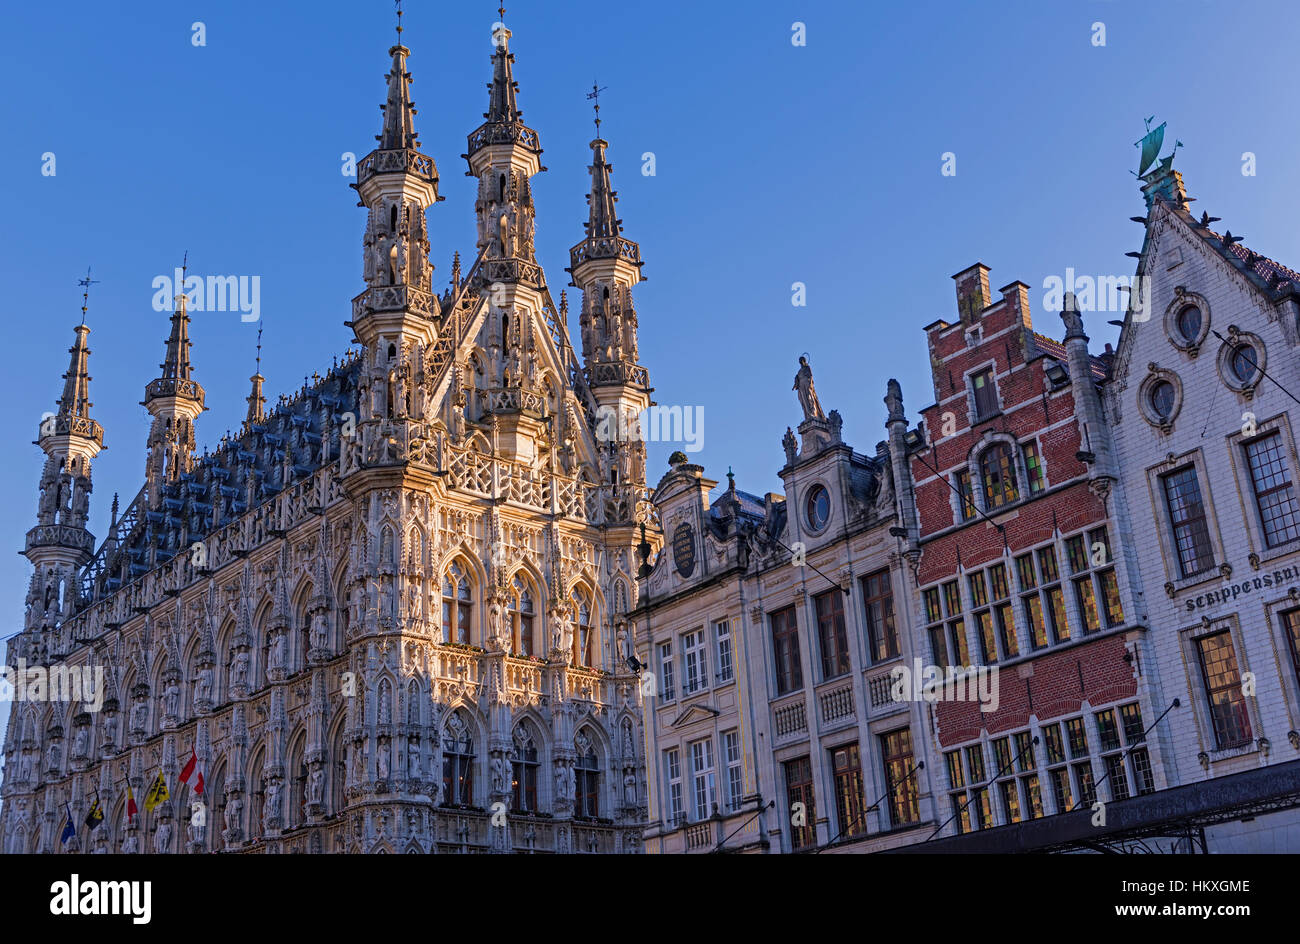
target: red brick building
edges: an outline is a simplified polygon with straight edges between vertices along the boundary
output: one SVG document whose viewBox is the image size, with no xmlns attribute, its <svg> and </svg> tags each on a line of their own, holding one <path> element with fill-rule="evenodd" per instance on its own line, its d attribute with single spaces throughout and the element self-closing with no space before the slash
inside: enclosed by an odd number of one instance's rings
<svg viewBox="0 0 1300 944">
<path fill-rule="evenodd" d="M 1116 529 L 1109 508 L 1114 466 L 1105 437 L 1089 435 L 1101 421 L 1097 384 L 1105 377 L 1109 356 L 1091 357 L 1077 317 L 1068 318 L 1064 344 L 1032 330 L 1028 285 L 1013 281 L 991 299 L 987 268 L 979 263 L 954 276 L 959 318 L 926 326 L 935 397 L 908 445 L 917 511 L 918 638 L 914 648 L 937 666 L 983 666 L 996 694 L 984 704 L 945 696 L 929 704 L 934 756 L 930 779 L 946 834 L 1005 825 L 1150 791 L 1158 786 L 1146 747 L 1134 748 L 1150 718 L 1132 648 L 1136 636 L 1123 565 L 1110 552 Z"/>
</svg>

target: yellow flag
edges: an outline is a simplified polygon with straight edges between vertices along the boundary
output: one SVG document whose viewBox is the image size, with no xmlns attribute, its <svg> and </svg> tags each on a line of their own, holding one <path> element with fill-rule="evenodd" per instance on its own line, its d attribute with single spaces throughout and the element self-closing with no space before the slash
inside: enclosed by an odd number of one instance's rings
<svg viewBox="0 0 1300 944">
<path fill-rule="evenodd" d="M 169 792 L 163 777 L 161 770 L 160 770 L 155 780 L 151 786 L 146 796 L 145 803 L 145 810 L 152 811 L 164 802 L 169 799 Z"/>
</svg>

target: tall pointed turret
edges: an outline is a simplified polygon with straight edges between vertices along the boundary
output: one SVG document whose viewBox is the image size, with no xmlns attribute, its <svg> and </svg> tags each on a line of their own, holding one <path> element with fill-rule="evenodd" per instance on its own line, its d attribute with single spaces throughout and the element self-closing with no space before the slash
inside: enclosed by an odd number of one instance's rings
<svg viewBox="0 0 1300 944">
<path fill-rule="evenodd" d="M 160 376 L 147 384 L 143 404 L 154 417 L 147 442 L 146 483 L 149 509 L 156 508 L 161 500 L 163 485 L 175 482 L 178 476 L 191 470 L 195 448 L 194 420 L 204 411 L 204 390 L 192 377 L 190 354 L 188 300 L 183 290 L 185 267 L 182 267 L 182 291 L 175 296 L 176 307 L 170 319 L 171 326 Z"/>
<path fill-rule="evenodd" d="M 469 135 L 466 157 L 470 175 L 479 179 L 476 207 L 479 250 L 487 246 L 488 276 L 490 282 L 539 288 L 544 284 L 534 251 L 535 215 L 530 179 L 545 168 L 539 163 L 542 150 L 538 133 L 524 124 L 517 103 L 518 86 L 513 77 L 514 56 L 508 48 L 512 32 L 501 23 L 493 31 L 493 78 L 489 88 L 489 110 L 484 113 L 485 122 Z"/>
<path fill-rule="evenodd" d="M 24 554 L 36 568 L 28 594 L 27 628 L 53 628 L 72 608 L 77 569 L 91 557 L 95 538 L 87 529 L 91 483 L 91 461 L 103 447 L 103 429 L 90 415 L 89 382 L 87 337 L 91 330 L 85 325 L 86 296 L 83 292 L 82 323 L 75 328 L 75 338 L 57 412 L 42 417 L 37 443 L 47 456 L 41 477 L 37 524 L 27 533 Z"/>
<path fill-rule="evenodd" d="M 441 313 L 432 292 L 425 210 L 439 200 L 437 168 L 432 158 L 420 152 L 413 119 L 417 111 L 410 97 L 411 75 L 406 65 L 410 50 L 402 44 L 399 10 L 398 42 L 388 50 L 391 59 L 381 131 L 375 138 L 379 146 L 358 162 L 355 188 L 368 214 L 363 240 L 363 276 L 369 288 L 354 299 L 351 326 L 361 344 L 381 348 L 385 355 L 391 343 L 398 349 L 413 341 L 430 342 L 434 335 L 434 321 Z"/>
</svg>

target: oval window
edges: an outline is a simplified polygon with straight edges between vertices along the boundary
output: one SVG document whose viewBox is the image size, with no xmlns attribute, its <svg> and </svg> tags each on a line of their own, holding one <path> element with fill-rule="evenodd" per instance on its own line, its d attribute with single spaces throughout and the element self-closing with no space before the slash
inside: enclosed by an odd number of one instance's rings
<svg viewBox="0 0 1300 944">
<path fill-rule="evenodd" d="M 818 485 L 810 490 L 807 499 L 806 516 L 808 525 L 814 530 L 819 530 L 825 526 L 829 518 L 830 510 L 830 501 L 829 494 L 825 487 Z"/>
<path fill-rule="evenodd" d="M 1258 359 L 1255 349 L 1251 344 L 1243 342 L 1237 345 L 1231 354 L 1230 368 L 1235 378 L 1243 385 L 1251 383 L 1255 377 L 1258 370 Z"/>
<path fill-rule="evenodd" d="M 1172 414 L 1176 397 L 1174 387 L 1170 382 L 1163 380 L 1157 382 L 1150 388 L 1149 401 L 1156 416 L 1163 420 L 1169 419 Z"/>
<path fill-rule="evenodd" d="M 1199 308 L 1194 305 L 1188 305 L 1181 310 L 1177 319 L 1178 330 L 1183 339 L 1188 342 L 1194 342 L 1198 339 L 1202 323 L 1202 317 Z"/>
</svg>

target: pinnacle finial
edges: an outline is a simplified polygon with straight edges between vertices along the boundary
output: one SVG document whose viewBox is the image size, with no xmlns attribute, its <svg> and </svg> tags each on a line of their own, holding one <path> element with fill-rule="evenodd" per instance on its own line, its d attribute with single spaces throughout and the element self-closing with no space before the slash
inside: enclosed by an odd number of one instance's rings
<svg viewBox="0 0 1300 944">
<path fill-rule="evenodd" d="M 91 268 L 89 265 L 87 271 L 85 278 L 78 280 L 77 284 L 83 287 L 83 304 L 81 308 L 82 314 L 82 318 L 81 325 L 85 325 L 88 306 L 88 290 L 90 285 L 98 283 L 101 280 L 94 280 L 90 278 Z"/>
<path fill-rule="evenodd" d="M 599 102 L 599 96 L 600 92 L 607 90 L 607 87 L 599 87 L 597 82 L 593 80 L 592 91 L 587 94 L 586 98 L 593 101 L 594 113 L 594 118 L 596 133 L 596 138 L 600 139 L 600 120 L 599 113 L 600 109 Z"/>
<path fill-rule="evenodd" d="M 403 14 L 401 6 L 402 0 L 395 0 L 396 12 L 396 23 L 397 45 L 401 45 L 401 33 L 403 32 L 403 28 L 401 24 L 401 18 Z"/>
</svg>

